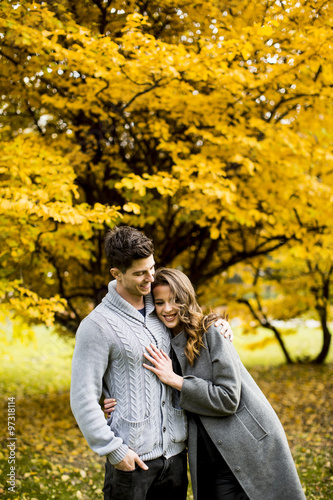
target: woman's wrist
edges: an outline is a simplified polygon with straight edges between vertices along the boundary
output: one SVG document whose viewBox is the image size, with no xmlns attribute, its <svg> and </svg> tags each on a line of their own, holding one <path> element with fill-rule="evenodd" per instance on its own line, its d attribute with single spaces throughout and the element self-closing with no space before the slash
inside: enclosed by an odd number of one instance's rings
<svg viewBox="0 0 333 500">
<path fill-rule="evenodd" d="M 183 384 L 183 377 L 180 376 L 174 373 L 173 374 L 173 375 L 169 385 L 174 388 L 180 391 L 181 391 Z"/>
</svg>

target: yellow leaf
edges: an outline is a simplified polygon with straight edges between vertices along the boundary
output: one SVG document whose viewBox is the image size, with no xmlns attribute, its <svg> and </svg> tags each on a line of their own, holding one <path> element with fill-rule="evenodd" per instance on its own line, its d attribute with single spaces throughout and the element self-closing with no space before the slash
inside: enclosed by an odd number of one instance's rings
<svg viewBox="0 0 333 500">
<path fill-rule="evenodd" d="M 212 239 L 218 239 L 220 235 L 220 232 L 217 227 L 212 227 L 210 231 L 210 235 Z"/>
<path fill-rule="evenodd" d="M 130 202 L 127 202 L 123 207 L 123 209 L 127 212 L 132 212 L 137 215 L 138 214 L 140 214 L 140 207 L 138 204 Z"/>
<path fill-rule="evenodd" d="M 265 25 L 266 26 L 262 26 L 259 31 L 259 34 L 265 36 L 271 36 L 273 32 L 273 28 L 271 26 Z"/>
</svg>

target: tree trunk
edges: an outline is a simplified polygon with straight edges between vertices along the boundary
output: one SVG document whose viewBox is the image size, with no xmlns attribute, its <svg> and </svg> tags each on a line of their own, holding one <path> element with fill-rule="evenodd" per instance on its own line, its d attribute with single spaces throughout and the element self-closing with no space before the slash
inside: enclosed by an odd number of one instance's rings
<svg viewBox="0 0 333 500">
<path fill-rule="evenodd" d="M 269 323 L 267 324 L 269 325 L 262 324 L 262 326 L 273 331 L 276 338 L 277 339 L 284 354 L 286 359 L 286 363 L 289 364 L 293 364 L 294 362 L 291 358 L 282 339 L 282 337 L 279 331 L 274 326 Z"/>
<path fill-rule="evenodd" d="M 248 300 L 243 299 L 239 299 L 238 302 L 241 303 L 246 304 L 247 306 L 250 310 L 254 318 L 258 321 L 261 326 L 272 331 L 273 331 L 274 334 L 283 352 L 286 359 L 286 363 L 289 364 L 294 364 L 294 362 L 291 358 L 285 345 L 283 341 L 282 336 L 276 327 L 275 327 L 268 321 L 266 317 L 260 317 L 256 312 Z"/>
<path fill-rule="evenodd" d="M 327 323 L 327 313 L 326 308 L 317 308 L 319 315 L 323 333 L 323 341 L 322 348 L 320 352 L 316 358 L 312 361 L 312 363 L 317 364 L 322 364 L 325 360 L 328 354 L 331 342 L 332 336 L 332 335 L 329 330 Z"/>
</svg>

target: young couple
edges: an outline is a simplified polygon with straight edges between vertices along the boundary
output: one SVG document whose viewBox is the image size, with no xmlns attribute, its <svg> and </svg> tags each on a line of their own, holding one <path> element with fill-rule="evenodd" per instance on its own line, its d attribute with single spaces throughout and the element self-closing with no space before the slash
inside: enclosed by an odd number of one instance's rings
<svg viewBox="0 0 333 500">
<path fill-rule="evenodd" d="M 187 483 L 186 464 L 186 445 L 188 450 L 194 498 L 214 500 L 304 500 L 304 495 L 281 423 L 267 400 L 242 364 L 232 344 L 222 335 L 231 328 L 225 321 L 221 332 L 213 325 L 217 315 L 203 316 L 190 281 L 181 271 L 160 268 L 155 275 L 152 242 L 142 233 L 131 227 L 119 227 L 107 233 L 105 248 L 113 281 L 109 282 L 108 292 L 102 302 L 82 322 L 78 330 L 72 368 L 71 407 L 82 432 L 93 450 L 107 456 L 104 495 L 104 500 L 186 500 Z M 117 405 L 111 402 L 111 416 L 107 422 L 99 403 L 102 391 L 107 398 L 115 398 Z"/>
</svg>

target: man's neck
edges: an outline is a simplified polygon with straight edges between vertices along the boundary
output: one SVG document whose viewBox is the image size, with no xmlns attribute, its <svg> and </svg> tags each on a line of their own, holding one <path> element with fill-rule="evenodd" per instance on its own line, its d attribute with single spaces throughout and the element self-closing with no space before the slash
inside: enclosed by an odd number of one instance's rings
<svg viewBox="0 0 333 500">
<path fill-rule="evenodd" d="M 116 290 L 119 295 L 125 300 L 132 305 L 135 309 L 140 310 L 138 309 L 143 309 L 145 305 L 144 298 L 143 296 L 137 296 L 129 293 L 122 287 L 117 283 Z"/>
</svg>

